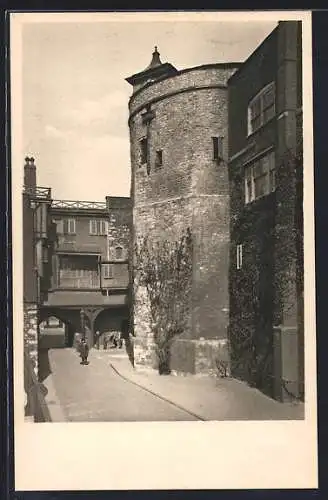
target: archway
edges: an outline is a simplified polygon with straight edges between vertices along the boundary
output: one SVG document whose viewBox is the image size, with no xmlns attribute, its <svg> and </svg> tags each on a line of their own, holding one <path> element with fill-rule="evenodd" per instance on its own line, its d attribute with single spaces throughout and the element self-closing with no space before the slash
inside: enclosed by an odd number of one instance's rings
<svg viewBox="0 0 328 500">
<path fill-rule="evenodd" d="M 96 333 L 99 332 L 100 339 L 98 344 L 103 345 L 104 337 L 116 332 L 121 336 L 125 333 L 124 330 L 125 323 L 127 319 L 127 312 L 125 308 L 108 308 L 101 311 L 96 318 L 94 324 L 94 332 L 95 334 L 94 339 L 95 343 L 97 339 Z"/>
<path fill-rule="evenodd" d="M 59 328 L 63 328 L 61 332 L 63 336 L 63 344 L 61 347 L 72 347 L 74 340 L 74 334 L 80 330 L 80 315 L 78 310 L 61 309 L 53 308 L 41 308 L 39 317 L 39 321 L 40 341 L 42 337 L 41 325 L 49 323 L 49 319 L 55 326 L 55 321 L 59 322 Z M 59 345 L 54 345 L 50 347 L 60 347 Z M 48 330 L 48 334 L 52 330 Z M 54 333 L 59 333 L 59 331 L 55 332 Z M 42 341 L 39 343 L 42 344 Z"/>
</svg>

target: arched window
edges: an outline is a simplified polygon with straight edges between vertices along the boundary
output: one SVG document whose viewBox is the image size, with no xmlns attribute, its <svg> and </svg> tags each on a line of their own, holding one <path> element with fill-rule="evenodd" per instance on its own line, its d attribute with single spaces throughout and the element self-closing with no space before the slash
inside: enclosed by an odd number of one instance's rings
<svg viewBox="0 0 328 500">
<path fill-rule="evenodd" d="M 123 248 L 121 246 L 117 246 L 115 249 L 115 258 L 118 259 L 122 259 L 123 257 Z"/>
</svg>

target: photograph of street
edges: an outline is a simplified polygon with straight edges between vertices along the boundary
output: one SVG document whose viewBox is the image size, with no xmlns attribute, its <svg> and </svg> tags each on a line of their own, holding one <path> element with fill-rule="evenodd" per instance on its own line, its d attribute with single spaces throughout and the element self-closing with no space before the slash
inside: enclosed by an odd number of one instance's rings
<svg viewBox="0 0 328 500">
<path fill-rule="evenodd" d="M 303 156 L 302 20 L 224 21 L 129 22 L 114 13 L 100 22 L 26 22 L 22 29 L 22 185 L 14 187 L 22 193 L 23 308 L 24 324 L 24 417 L 26 422 L 135 422 L 285 420 L 303 420 L 305 402 Z"/>
</svg>

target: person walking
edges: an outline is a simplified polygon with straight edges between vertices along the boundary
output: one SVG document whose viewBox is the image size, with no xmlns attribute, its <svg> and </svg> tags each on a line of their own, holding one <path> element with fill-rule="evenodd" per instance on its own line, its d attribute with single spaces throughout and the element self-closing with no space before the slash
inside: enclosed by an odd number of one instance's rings
<svg viewBox="0 0 328 500">
<path fill-rule="evenodd" d="M 89 364 L 88 360 L 87 360 L 89 352 L 89 348 L 88 343 L 87 343 L 85 338 L 82 338 L 81 342 L 80 353 L 82 359 L 81 362 L 82 365 L 86 365 Z"/>
</svg>

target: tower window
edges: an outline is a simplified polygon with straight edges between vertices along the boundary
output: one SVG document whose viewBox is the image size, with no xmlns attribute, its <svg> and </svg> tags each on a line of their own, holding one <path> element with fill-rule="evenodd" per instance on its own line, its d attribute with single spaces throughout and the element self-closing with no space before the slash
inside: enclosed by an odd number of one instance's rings
<svg viewBox="0 0 328 500">
<path fill-rule="evenodd" d="M 157 150 L 156 153 L 156 159 L 155 166 L 157 167 L 161 167 L 163 163 L 163 151 L 161 150 Z"/>
<path fill-rule="evenodd" d="M 240 270 L 242 268 L 243 254 L 243 246 L 242 244 L 238 244 L 236 248 L 236 264 L 237 270 Z"/>
<path fill-rule="evenodd" d="M 144 138 L 140 140 L 140 159 L 141 165 L 143 165 L 147 163 L 148 153 L 148 142 L 147 138 Z"/>
<path fill-rule="evenodd" d="M 221 137 L 212 137 L 213 147 L 213 160 L 222 160 L 223 158 L 223 138 Z"/>
</svg>

